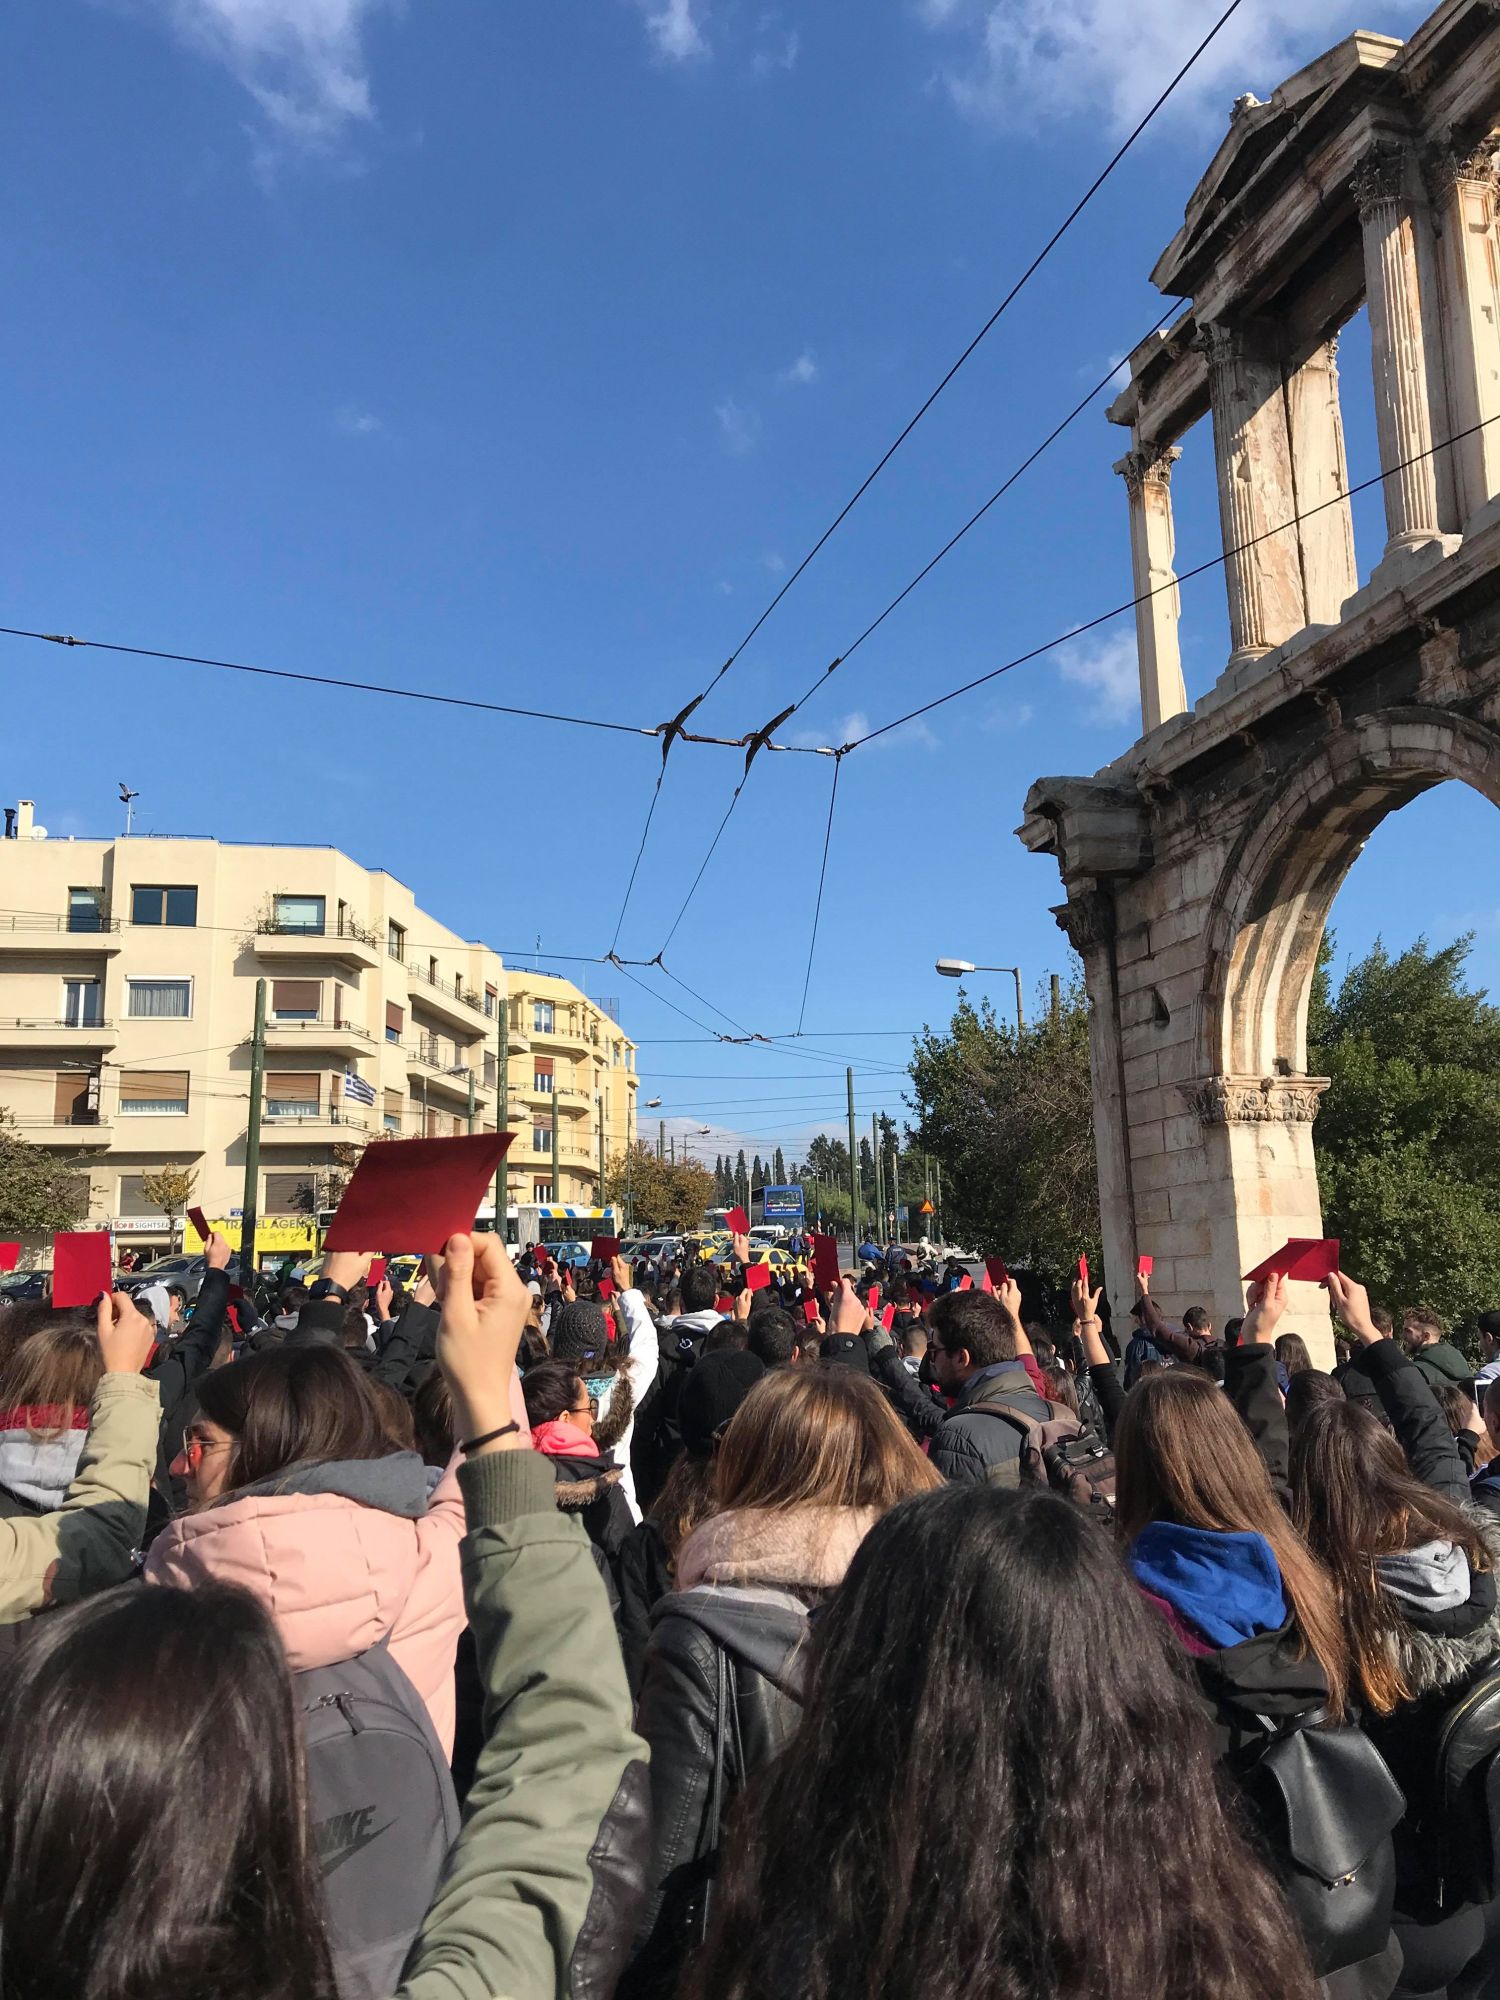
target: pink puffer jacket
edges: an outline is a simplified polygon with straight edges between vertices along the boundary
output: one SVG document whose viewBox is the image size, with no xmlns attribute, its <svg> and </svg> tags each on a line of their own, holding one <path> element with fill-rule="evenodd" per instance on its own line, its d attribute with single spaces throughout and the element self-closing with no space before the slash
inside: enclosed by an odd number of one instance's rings
<svg viewBox="0 0 1500 2000">
<path fill-rule="evenodd" d="M 428 1471 L 415 1453 L 397 1452 L 380 1460 L 298 1465 L 170 1524 L 155 1541 L 144 1564 L 147 1583 L 188 1588 L 209 1581 L 239 1585 L 253 1593 L 272 1615 L 293 1671 L 335 1664 L 386 1638 L 392 1656 L 424 1699 L 443 1750 L 451 1752 L 455 1721 L 454 1658 L 465 1616 L 459 1550 L 466 1522 L 454 1462 L 428 1499 Z"/>
</svg>

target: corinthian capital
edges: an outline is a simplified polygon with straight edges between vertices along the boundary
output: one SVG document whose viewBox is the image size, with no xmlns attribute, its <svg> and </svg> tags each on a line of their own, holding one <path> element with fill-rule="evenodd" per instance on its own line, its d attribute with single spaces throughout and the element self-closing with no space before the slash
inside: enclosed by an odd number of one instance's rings
<svg viewBox="0 0 1500 2000">
<path fill-rule="evenodd" d="M 1172 467 L 1183 456 L 1179 447 L 1158 445 L 1154 441 L 1142 440 L 1137 448 L 1116 463 L 1113 469 L 1125 479 L 1130 496 L 1135 499 L 1143 487 L 1149 485 L 1169 489 Z"/>
<path fill-rule="evenodd" d="M 1301 1076 L 1253 1078 L 1218 1075 L 1178 1086 L 1187 1102 L 1203 1124 L 1311 1123 L 1316 1117 L 1321 1094 L 1329 1087 L 1328 1079 Z"/>
<path fill-rule="evenodd" d="M 1371 147 L 1357 165 L 1350 181 L 1350 188 L 1361 218 L 1383 203 L 1399 200 L 1409 189 L 1410 148 L 1400 141 L 1381 141 Z"/>
</svg>

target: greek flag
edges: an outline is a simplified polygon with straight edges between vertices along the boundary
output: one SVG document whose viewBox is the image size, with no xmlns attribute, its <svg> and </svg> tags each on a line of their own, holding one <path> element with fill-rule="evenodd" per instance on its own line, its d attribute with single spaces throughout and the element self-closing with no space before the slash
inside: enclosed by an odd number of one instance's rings
<svg viewBox="0 0 1500 2000">
<path fill-rule="evenodd" d="M 376 1094 L 373 1086 L 353 1071 L 345 1070 L 343 1082 L 343 1094 L 346 1101 L 357 1102 L 367 1106 L 374 1106 Z"/>
</svg>

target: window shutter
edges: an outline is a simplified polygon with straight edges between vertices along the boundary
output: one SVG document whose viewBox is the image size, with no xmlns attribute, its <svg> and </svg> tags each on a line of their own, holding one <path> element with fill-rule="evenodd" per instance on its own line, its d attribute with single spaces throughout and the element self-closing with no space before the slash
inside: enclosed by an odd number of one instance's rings
<svg viewBox="0 0 1500 2000">
<path fill-rule="evenodd" d="M 272 982 L 272 1009 L 274 1013 L 310 1013 L 317 1016 L 321 1003 L 321 982 L 313 980 L 278 979 Z"/>
<path fill-rule="evenodd" d="M 121 1217 L 139 1217 L 160 1215 L 160 1209 L 147 1202 L 144 1194 L 142 1174 L 121 1174 L 118 1185 L 117 1212 Z"/>
<path fill-rule="evenodd" d="M 388 1033 L 393 1031 L 399 1036 L 404 1030 L 404 1010 L 399 1004 L 388 1002 L 386 1006 L 386 1026 Z"/>
<path fill-rule="evenodd" d="M 59 1072 L 56 1077 L 54 1117 L 56 1123 L 69 1123 L 85 1109 L 90 1080 L 88 1074 L 73 1072 Z"/>
<path fill-rule="evenodd" d="M 313 1186 L 313 1177 L 306 1171 L 280 1171 L 265 1174 L 265 1206 L 267 1214 L 291 1214 L 303 1212 Z"/>
<path fill-rule="evenodd" d="M 538 1056 L 534 1058 L 534 1074 L 539 1075 L 553 1075 L 555 1068 L 555 1058 Z"/>
<path fill-rule="evenodd" d="M 162 1072 L 136 1071 L 122 1074 L 120 1081 L 120 1101 L 122 1105 L 162 1102 L 186 1102 L 189 1094 L 189 1074 L 185 1072 Z"/>
<path fill-rule="evenodd" d="M 402 1117 L 404 1108 L 404 1099 L 402 1091 L 387 1088 L 384 1092 L 384 1100 L 383 1109 L 386 1116 Z"/>
<path fill-rule="evenodd" d="M 267 1073 L 265 1088 L 267 1098 L 283 1102 L 299 1102 L 317 1106 L 320 1095 L 320 1073 L 314 1071 Z"/>
</svg>

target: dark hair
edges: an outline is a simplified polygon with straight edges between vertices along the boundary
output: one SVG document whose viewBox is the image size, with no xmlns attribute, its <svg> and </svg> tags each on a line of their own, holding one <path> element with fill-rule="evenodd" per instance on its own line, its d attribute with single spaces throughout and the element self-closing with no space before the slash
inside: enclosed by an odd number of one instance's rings
<svg viewBox="0 0 1500 2000">
<path fill-rule="evenodd" d="M 942 1483 L 882 1393 L 869 1378 L 843 1366 L 768 1371 L 752 1388 L 725 1429 L 716 1460 L 715 1494 L 719 1507 L 784 1511 L 804 1506 L 874 1508 L 884 1512 L 899 1501 Z"/>
<path fill-rule="evenodd" d="M 404 1395 L 396 1388 L 371 1376 L 367 1378 L 369 1389 L 375 1404 L 377 1417 L 388 1450 L 394 1452 L 415 1452 L 417 1447 L 412 1409 Z"/>
<path fill-rule="evenodd" d="M 1225 1321 L 1223 1332 L 1223 1338 L 1226 1347 L 1237 1346 L 1244 1321 L 1244 1316 L 1234 1316 Z"/>
<path fill-rule="evenodd" d="M 725 1318 L 709 1330 L 703 1340 L 702 1352 L 706 1354 L 729 1350 L 748 1351 L 750 1343 L 748 1323 L 734 1318 Z"/>
<path fill-rule="evenodd" d="M 248 1592 L 204 1583 L 190 1591 L 148 1586 L 114 1591 L 35 1621 L 12 1663 L 0 1760 L 0 1930 L 4 1937 L 4 1992 L 31 2000 L 119 2000 L 147 1992 L 159 2000 L 331 2000 L 334 1992 L 316 1865 L 309 1851 L 298 1711 L 273 1622 Z"/>
<path fill-rule="evenodd" d="M 1312 1409 L 1323 1402 L 1344 1400 L 1344 1392 L 1340 1383 L 1330 1374 L 1308 1366 L 1291 1375 L 1285 1399 L 1287 1424 L 1290 1431 L 1298 1429 Z"/>
<path fill-rule="evenodd" d="M 1450 1434 L 1457 1436 L 1468 1430 L 1468 1420 L 1476 1407 L 1467 1387 L 1455 1382 L 1443 1382 L 1430 1385 L 1434 1396 L 1442 1410 Z"/>
<path fill-rule="evenodd" d="M 434 1367 L 418 1388 L 411 1404 L 416 1446 L 426 1465 L 445 1468 L 452 1457 L 456 1442 L 453 1434 L 451 1393 L 440 1370 Z"/>
<path fill-rule="evenodd" d="M 993 1295 L 973 1290 L 946 1293 L 936 1301 L 929 1316 L 930 1331 L 940 1345 L 950 1356 L 967 1349 L 975 1366 L 985 1367 L 1016 1358 L 1015 1328 L 1008 1312 Z"/>
<path fill-rule="evenodd" d="M 747 1349 L 769 1368 L 788 1365 L 801 1345 L 801 1331 L 790 1315 L 778 1308 L 768 1308 L 751 1314 L 748 1324 Z"/>
<path fill-rule="evenodd" d="M 1475 1572 L 1492 1568 L 1486 1545 L 1470 1517 L 1411 1472 L 1399 1443 L 1370 1415 L 1347 1400 L 1317 1406 L 1292 1436 L 1289 1465 L 1296 1522 L 1333 1577 L 1349 1641 L 1353 1667 L 1366 1701 L 1378 1714 L 1387 1714 L 1412 1693 L 1392 1641 L 1402 1628 L 1402 1616 L 1378 1581 L 1375 1560 L 1441 1538 L 1462 1549 Z"/>
<path fill-rule="evenodd" d="M 1194 1306 L 1187 1309 L 1183 1316 L 1183 1326 L 1187 1331 L 1197 1334 L 1206 1334 L 1211 1328 L 1211 1315 L 1204 1307 Z"/>
<path fill-rule="evenodd" d="M 0 1410 L 28 1409 L 31 1436 L 56 1437 L 71 1427 L 76 1409 L 89 1407 L 103 1373 L 103 1360 L 96 1331 L 80 1314 L 54 1314 L 0 1359 Z"/>
<path fill-rule="evenodd" d="M 712 1455 L 697 1455 L 684 1451 L 674 1461 L 660 1493 L 651 1508 L 649 1517 L 659 1530 L 669 1566 L 675 1563 L 677 1553 L 694 1529 L 715 1511 L 715 1461 Z"/>
<path fill-rule="evenodd" d="M 201 1413 L 235 1438 L 224 1495 L 273 1476 L 295 1463 L 378 1459 L 390 1450 L 367 1373 L 341 1349 L 319 1345 L 267 1349 L 205 1375 L 196 1386 Z"/>
<path fill-rule="evenodd" d="M 1294 1924 L 1272 1877 L 1247 1845 L 1222 1797 L 1213 1736 L 1184 1662 L 1096 1529 L 1075 1509 L 1049 1494 L 951 1486 L 893 1509 L 868 1535 L 814 1632 L 811 1683 L 796 1736 L 751 1785 L 726 1852 L 711 1934 L 685 1979 L 685 2000 L 862 2000 L 881 1991 L 909 2000 L 1095 2000 L 1101 1995 L 1180 2000 L 1312 2000 L 1315 1988 Z"/>
<path fill-rule="evenodd" d="M 577 1408 L 583 1386 L 582 1377 L 569 1362 L 549 1360 L 530 1370 L 522 1379 L 522 1391 L 529 1424 L 534 1428 L 568 1414 Z"/>
<path fill-rule="evenodd" d="M 1289 1377 L 1293 1379 L 1300 1373 L 1311 1369 L 1313 1365 L 1311 1354 L 1303 1337 L 1294 1331 L 1277 1336 L 1274 1342 L 1274 1350 L 1277 1360 L 1286 1370 Z"/>
<path fill-rule="evenodd" d="M 713 1307 L 719 1294 L 718 1274 L 710 1264 L 700 1261 L 694 1263 L 682 1273 L 679 1286 L 681 1304 L 685 1314 L 705 1311 Z"/>
<path fill-rule="evenodd" d="M 1370 1321 L 1383 1336 L 1390 1337 L 1394 1331 L 1394 1316 L 1389 1308 L 1381 1304 L 1372 1304 L 1370 1308 Z"/>
</svg>

